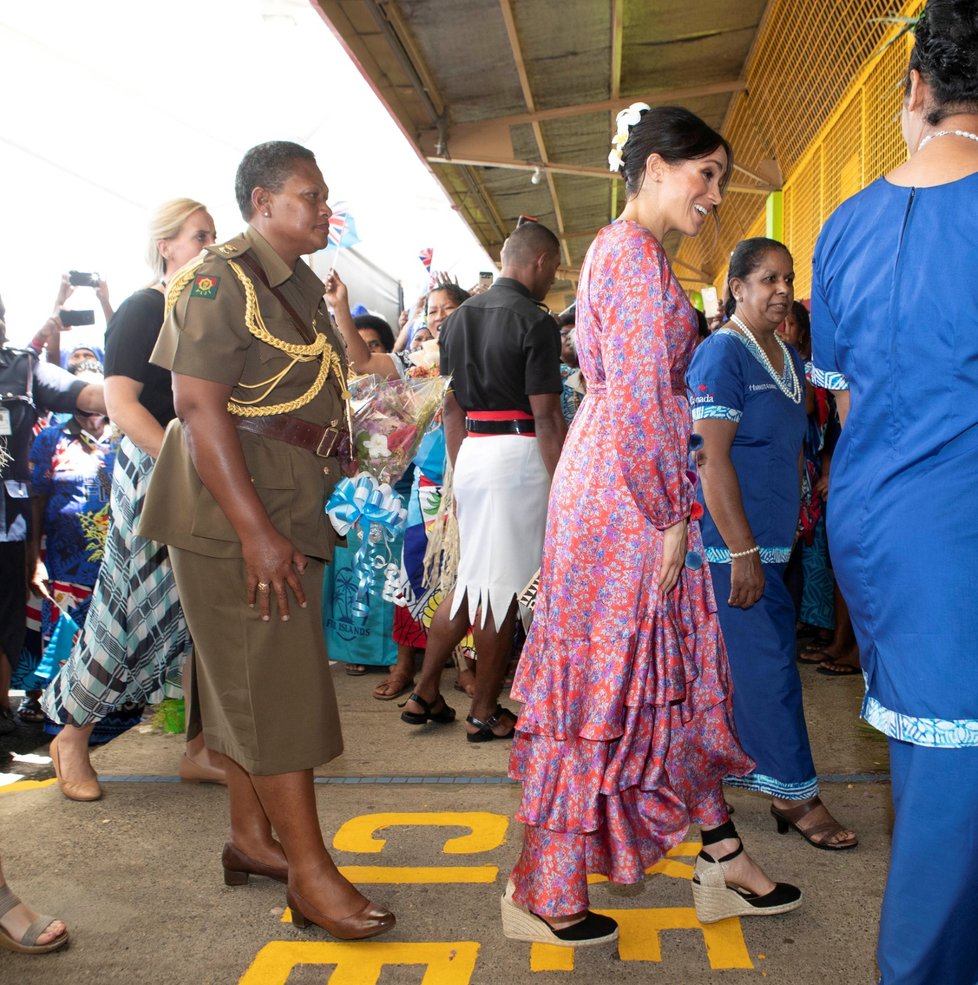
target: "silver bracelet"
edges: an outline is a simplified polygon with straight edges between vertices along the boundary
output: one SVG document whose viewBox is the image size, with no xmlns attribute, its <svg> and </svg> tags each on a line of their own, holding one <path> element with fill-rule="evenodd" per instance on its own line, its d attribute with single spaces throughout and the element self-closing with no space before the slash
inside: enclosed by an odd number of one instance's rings
<svg viewBox="0 0 978 985">
<path fill-rule="evenodd" d="M 730 552 L 730 558 L 741 558 L 749 556 L 756 553 L 760 553 L 760 547 L 756 544 L 755 546 L 747 550 L 739 552 Z"/>
</svg>

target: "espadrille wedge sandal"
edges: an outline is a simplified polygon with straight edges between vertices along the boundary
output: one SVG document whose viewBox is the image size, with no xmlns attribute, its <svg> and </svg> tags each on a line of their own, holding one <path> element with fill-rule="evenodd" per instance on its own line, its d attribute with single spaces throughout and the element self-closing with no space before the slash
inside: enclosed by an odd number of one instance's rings
<svg viewBox="0 0 978 985">
<path fill-rule="evenodd" d="M 501 899 L 501 913 L 504 936 L 513 940 L 567 947 L 583 947 L 613 942 L 619 938 L 618 924 L 612 918 L 588 911 L 585 919 L 564 929 L 556 930 L 540 917 L 516 905 L 512 900 L 513 884 L 511 880 Z"/>
<path fill-rule="evenodd" d="M 695 863 L 692 884 L 693 901 L 698 920 L 704 924 L 713 923 L 730 917 L 769 916 L 787 912 L 801 906 L 802 893 L 796 886 L 778 882 L 774 889 L 762 896 L 727 884 L 723 872 L 722 864 L 739 856 L 744 850 L 742 843 L 731 853 L 718 860 L 714 859 L 704 851 L 700 852 Z M 703 832 L 703 847 L 726 839 L 739 837 L 731 821 L 713 830 Z"/>
</svg>

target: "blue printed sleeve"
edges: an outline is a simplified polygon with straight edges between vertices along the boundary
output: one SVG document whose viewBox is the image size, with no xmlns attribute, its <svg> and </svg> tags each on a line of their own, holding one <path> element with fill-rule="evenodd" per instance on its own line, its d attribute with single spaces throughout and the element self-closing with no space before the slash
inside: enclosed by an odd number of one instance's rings
<svg viewBox="0 0 978 985">
<path fill-rule="evenodd" d="M 57 444 L 62 431 L 61 426 L 53 426 L 44 429 L 36 436 L 33 442 L 29 459 L 31 474 L 31 489 L 32 495 L 39 496 L 49 495 L 53 486 L 52 479 L 52 461 Z"/>
<path fill-rule="evenodd" d="M 728 330 L 720 330 L 704 341 L 695 352 L 687 374 L 687 383 L 693 420 L 718 419 L 739 423 L 742 417 L 745 403 L 745 358 L 748 354 L 743 344 L 735 334 Z"/>
<path fill-rule="evenodd" d="M 813 261 L 813 274 L 811 306 L 812 362 L 811 381 L 813 385 L 825 389 L 840 391 L 849 389 L 848 380 L 839 368 L 836 352 L 836 339 L 837 323 L 828 303 L 823 260 L 825 249 L 823 239 L 825 230 L 818 240 Z"/>
</svg>

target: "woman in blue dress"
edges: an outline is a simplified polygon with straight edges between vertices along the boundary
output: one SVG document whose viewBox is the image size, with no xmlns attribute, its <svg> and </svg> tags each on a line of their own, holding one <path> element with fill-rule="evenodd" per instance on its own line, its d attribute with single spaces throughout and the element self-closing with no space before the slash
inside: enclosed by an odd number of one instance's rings
<svg viewBox="0 0 978 985">
<path fill-rule="evenodd" d="M 889 874 L 882 909 L 878 958 L 884 985 L 973 985 L 978 979 L 978 852 L 978 676 L 975 658 L 978 621 L 974 559 L 978 552 L 978 522 L 973 508 L 978 439 L 978 6 L 972 0 L 930 0 L 917 27 L 904 96 L 902 128 L 910 159 L 840 206 L 824 227 L 814 256 L 813 331 L 816 382 L 838 391 L 843 428 L 833 463 L 828 529 L 837 578 L 850 607 L 867 686 L 862 716 L 889 737 L 894 823 Z"/>
<path fill-rule="evenodd" d="M 793 302 L 793 261 L 783 243 L 756 237 L 740 242 L 731 257 L 728 277 L 730 322 L 699 345 L 687 375 L 695 430 L 703 440 L 698 454 L 702 501 L 706 508 L 702 529 L 734 686 L 733 710 L 740 741 L 757 767 L 744 777 L 729 777 L 726 782 L 772 795 L 771 811 L 782 834 L 792 827 L 817 848 L 837 850 L 855 847 L 857 836 L 836 822 L 820 799 L 803 710 L 801 683 L 795 659 L 795 608 L 783 576 L 796 535 L 800 498 L 800 458 L 806 425 L 803 362 L 774 334 Z"/>
</svg>

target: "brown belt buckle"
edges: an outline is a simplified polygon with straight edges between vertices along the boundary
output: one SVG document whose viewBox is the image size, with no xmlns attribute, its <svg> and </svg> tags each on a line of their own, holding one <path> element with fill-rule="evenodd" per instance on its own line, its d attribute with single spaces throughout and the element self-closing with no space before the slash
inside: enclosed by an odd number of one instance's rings
<svg viewBox="0 0 978 985">
<path fill-rule="evenodd" d="M 320 457 L 327 458 L 331 457 L 335 454 L 336 448 L 339 443 L 342 433 L 337 427 L 326 427 L 314 453 Z"/>
</svg>

